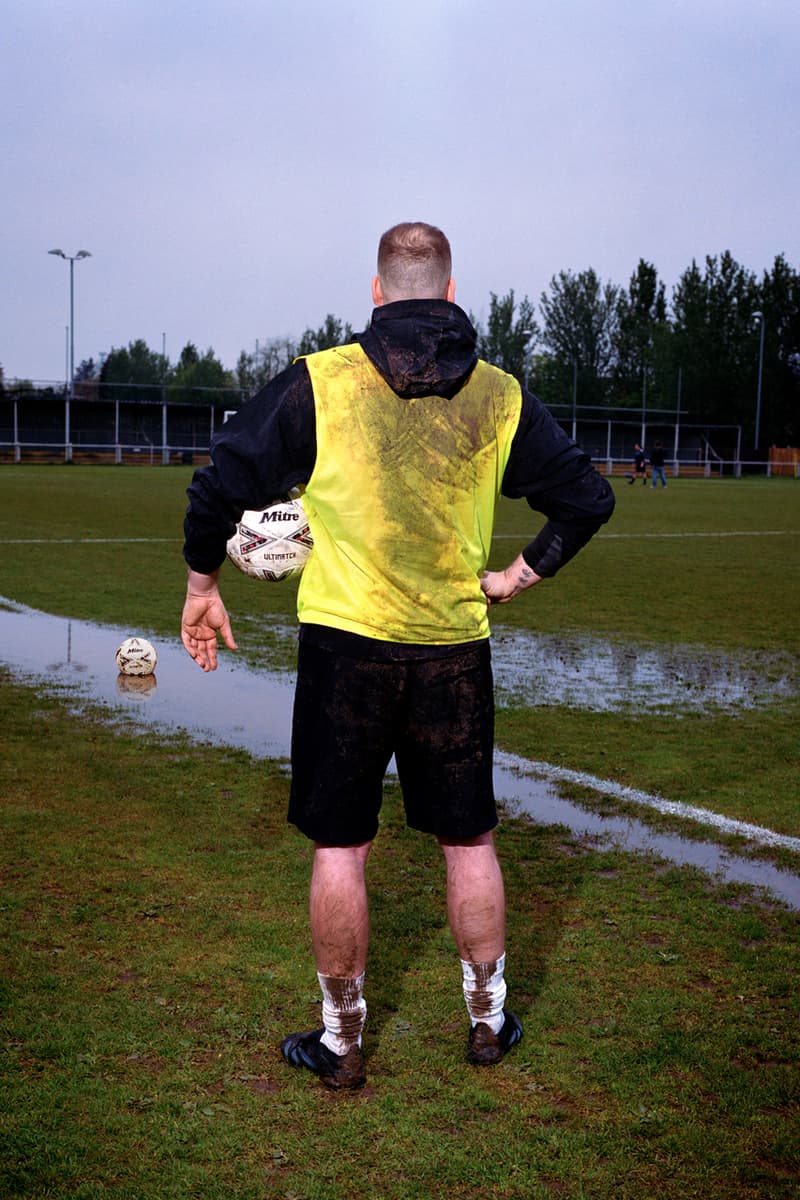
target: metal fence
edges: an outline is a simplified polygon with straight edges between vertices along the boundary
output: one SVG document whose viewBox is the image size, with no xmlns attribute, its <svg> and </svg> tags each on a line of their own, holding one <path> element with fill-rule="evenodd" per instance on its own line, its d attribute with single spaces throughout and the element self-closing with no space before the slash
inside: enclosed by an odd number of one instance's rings
<svg viewBox="0 0 800 1200">
<path fill-rule="evenodd" d="M 212 439 L 230 411 L 239 408 L 247 399 L 240 390 L 196 389 L 175 395 L 154 385 L 103 385 L 94 380 L 87 384 L 75 383 L 73 396 L 67 387 L 29 385 L 0 392 L 0 463 L 64 462 L 136 465 L 202 464 L 208 461 Z M 757 473 L 800 476 L 800 450 L 759 450 L 743 447 L 740 426 L 704 425 L 681 422 L 679 415 L 567 406 L 552 411 L 561 425 L 606 475 L 630 472 L 636 442 L 650 449 L 657 439 L 664 445 L 667 472 L 673 476 L 701 475 L 707 478 Z"/>
<path fill-rule="evenodd" d="M 200 394 L 189 399 L 174 400 L 158 395 L 159 388 L 110 385 L 108 395 L 82 395 L 77 384 L 74 396 L 48 388 L 29 388 L 0 395 L 0 461 L 104 462 L 154 465 L 193 461 L 195 456 L 207 457 L 213 435 L 225 419 L 226 412 L 242 405 L 242 392 L 220 393 L 215 390 L 213 400 Z"/>
</svg>

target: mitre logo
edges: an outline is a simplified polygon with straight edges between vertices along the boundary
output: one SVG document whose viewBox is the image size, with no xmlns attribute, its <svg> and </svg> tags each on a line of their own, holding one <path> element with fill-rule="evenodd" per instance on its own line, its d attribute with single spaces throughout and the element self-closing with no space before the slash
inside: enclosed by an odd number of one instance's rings
<svg viewBox="0 0 800 1200">
<path fill-rule="evenodd" d="M 294 512 L 281 509 L 269 509 L 262 514 L 261 523 L 274 522 L 289 522 L 296 521 L 297 517 Z"/>
</svg>

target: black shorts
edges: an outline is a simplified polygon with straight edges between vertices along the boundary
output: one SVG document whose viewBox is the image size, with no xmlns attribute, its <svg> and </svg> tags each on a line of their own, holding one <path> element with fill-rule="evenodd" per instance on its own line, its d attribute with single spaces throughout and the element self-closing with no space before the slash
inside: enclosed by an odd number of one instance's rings
<svg viewBox="0 0 800 1200">
<path fill-rule="evenodd" d="M 372 840 L 377 832 L 385 771 L 394 753 L 409 827 L 447 839 L 469 839 L 490 831 L 497 823 L 493 784 L 494 702 L 489 641 L 475 642 L 445 657 L 396 661 L 374 661 L 342 654 L 301 637 L 292 736 L 292 782 L 288 817 L 307 837 L 324 844 L 347 847 Z"/>
</svg>

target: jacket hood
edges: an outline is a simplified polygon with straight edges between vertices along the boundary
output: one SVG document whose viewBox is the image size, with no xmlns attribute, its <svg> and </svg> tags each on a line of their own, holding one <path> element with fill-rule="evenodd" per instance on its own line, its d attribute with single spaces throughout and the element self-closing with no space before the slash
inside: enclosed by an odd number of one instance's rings
<svg viewBox="0 0 800 1200">
<path fill-rule="evenodd" d="M 357 339 L 370 360 L 395 393 L 406 399 L 435 395 L 449 398 L 461 389 L 474 369 L 478 357 L 476 350 L 477 335 L 465 312 L 458 306 L 445 300 L 404 300 L 374 308 L 370 325 Z"/>
</svg>

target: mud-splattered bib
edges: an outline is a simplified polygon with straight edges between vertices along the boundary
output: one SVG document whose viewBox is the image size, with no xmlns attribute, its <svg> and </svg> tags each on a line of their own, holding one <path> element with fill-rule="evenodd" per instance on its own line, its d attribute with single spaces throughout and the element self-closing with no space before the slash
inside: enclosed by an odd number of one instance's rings
<svg viewBox="0 0 800 1200">
<path fill-rule="evenodd" d="M 432 396 L 404 400 L 393 392 L 357 343 L 311 355 L 306 360 L 315 395 L 317 459 L 304 496 L 315 548 L 302 576 L 298 598 L 299 620 L 335 627 L 376 639 L 409 643 L 450 644 L 488 637 L 487 605 L 478 581 L 488 559 L 496 504 L 521 410 L 521 390 L 514 378 L 480 360 L 463 390 L 450 399 Z"/>
</svg>

